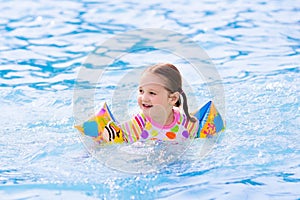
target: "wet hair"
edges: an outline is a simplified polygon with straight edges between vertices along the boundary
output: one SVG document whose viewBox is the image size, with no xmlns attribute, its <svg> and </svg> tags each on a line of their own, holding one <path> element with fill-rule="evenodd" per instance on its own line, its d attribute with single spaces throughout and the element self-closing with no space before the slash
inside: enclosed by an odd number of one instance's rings
<svg viewBox="0 0 300 200">
<path fill-rule="evenodd" d="M 183 98 L 183 108 L 184 112 L 187 117 L 187 119 L 193 122 L 197 121 L 192 117 L 190 115 L 188 111 L 187 99 L 186 95 L 182 89 L 182 79 L 181 75 L 179 71 L 173 64 L 167 63 L 159 63 L 157 64 L 152 66 L 146 69 L 145 72 L 150 72 L 160 77 L 164 80 L 165 84 L 164 86 L 166 90 L 168 90 L 170 93 L 179 92 L 180 94 Z M 177 102 L 175 104 L 176 107 L 179 107 L 181 104 L 181 99 L 179 98 Z"/>
</svg>

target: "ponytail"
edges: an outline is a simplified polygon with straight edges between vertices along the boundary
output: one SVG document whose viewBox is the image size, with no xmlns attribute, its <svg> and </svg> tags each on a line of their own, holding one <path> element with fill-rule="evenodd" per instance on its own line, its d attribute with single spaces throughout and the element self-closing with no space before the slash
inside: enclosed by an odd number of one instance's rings
<svg viewBox="0 0 300 200">
<path fill-rule="evenodd" d="M 179 90 L 179 91 L 183 98 L 183 108 L 184 112 L 187 117 L 187 119 L 191 121 L 192 122 L 196 122 L 196 119 L 193 117 L 191 117 L 188 110 L 187 99 L 186 95 L 182 89 Z M 180 101 L 180 97 L 179 99 L 176 103 L 175 106 L 179 107 L 181 103 Z M 176 105 L 180 104 L 179 105 L 179 106 Z"/>
</svg>

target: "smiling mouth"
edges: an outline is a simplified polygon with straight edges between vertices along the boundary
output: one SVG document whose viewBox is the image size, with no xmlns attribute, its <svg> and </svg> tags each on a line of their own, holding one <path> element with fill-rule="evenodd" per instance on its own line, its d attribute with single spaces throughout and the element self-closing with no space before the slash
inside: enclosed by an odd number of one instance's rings
<svg viewBox="0 0 300 200">
<path fill-rule="evenodd" d="M 146 104 L 142 104 L 143 108 L 147 108 L 146 109 L 153 107 L 153 105 Z"/>
</svg>

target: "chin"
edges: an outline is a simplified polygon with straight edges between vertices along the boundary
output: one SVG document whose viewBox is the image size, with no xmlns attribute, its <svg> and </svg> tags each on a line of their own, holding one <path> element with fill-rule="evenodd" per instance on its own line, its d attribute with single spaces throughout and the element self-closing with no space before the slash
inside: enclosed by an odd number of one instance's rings
<svg viewBox="0 0 300 200">
<path fill-rule="evenodd" d="M 149 110 L 142 109 L 142 111 L 145 116 L 149 116 Z"/>
</svg>

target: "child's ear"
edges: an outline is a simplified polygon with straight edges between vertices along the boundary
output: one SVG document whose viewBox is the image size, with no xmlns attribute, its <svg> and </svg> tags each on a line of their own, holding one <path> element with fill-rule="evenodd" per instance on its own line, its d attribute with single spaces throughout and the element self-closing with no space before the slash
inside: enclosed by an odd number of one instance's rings
<svg viewBox="0 0 300 200">
<path fill-rule="evenodd" d="M 170 93 L 169 102 L 169 103 L 173 105 L 174 106 L 178 100 L 179 100 L 180 96 L 179 92 L 175 92 L 171 94 Z"/>
</svg>

